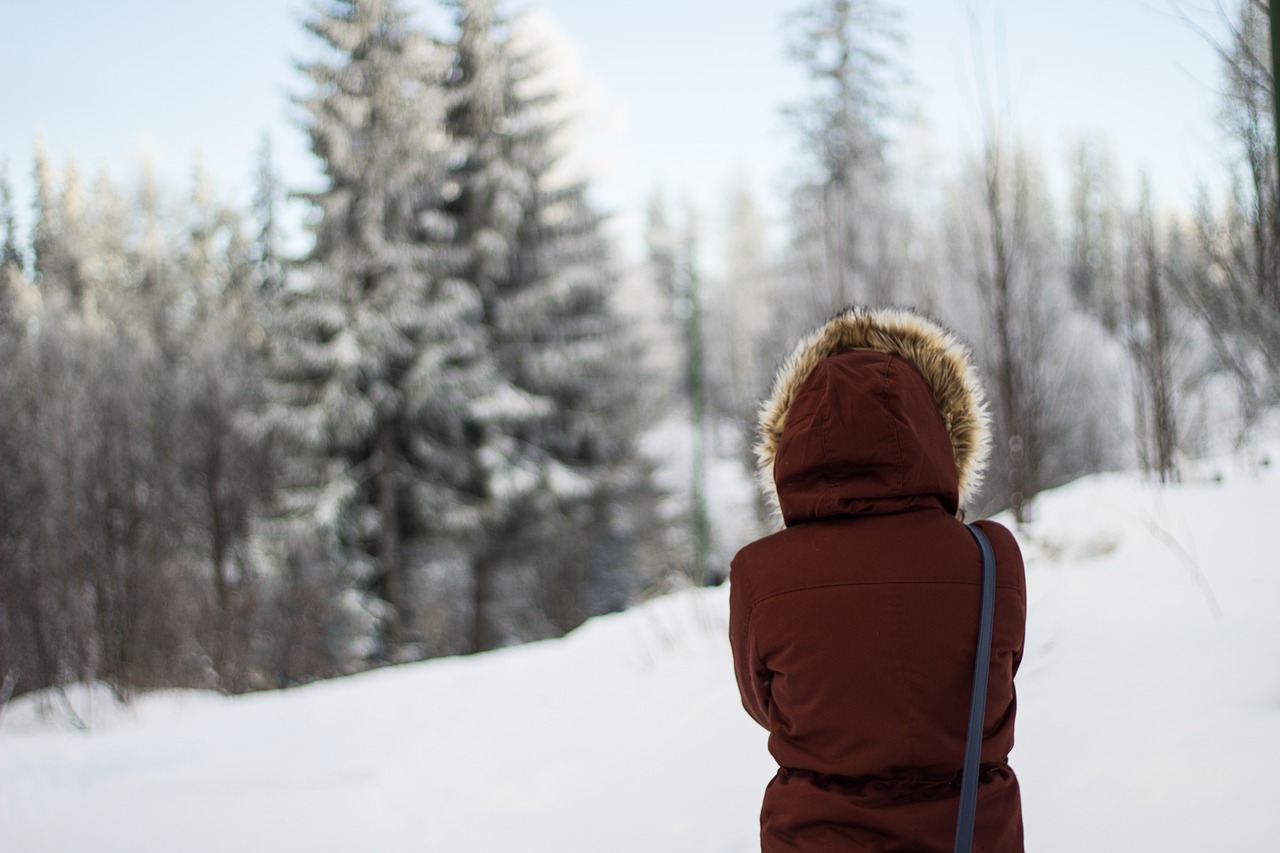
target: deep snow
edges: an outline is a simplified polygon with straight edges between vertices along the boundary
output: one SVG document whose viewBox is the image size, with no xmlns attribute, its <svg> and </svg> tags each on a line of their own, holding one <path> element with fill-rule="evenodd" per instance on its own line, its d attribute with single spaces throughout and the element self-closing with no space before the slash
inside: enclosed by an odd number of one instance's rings
<svg viewBox="0 0 1280 853">
<path fill-rule="evenodd" d="M 69 697 L 92 728 L 75 731 L 61 714 L 42 720 L 32 697 L 10 704 L 0 722 L 0 851 L 168 852 L 179 851 L 686 851 L 740 853 L 756 849 L 758 801 L 774 767 L 762 732 L 738 705 L 726 640 L 727 598 L 724 588 L 680 592 L 621 614 L 595 619 L 568 637 L 473 657 L 409 665 L 290 690 L 235 698 L 191 692 L 151 695 L 122 710 L 100 693 L 76 692 Z M 1018 744 L 1010 760 L 1022 781 L 1028 850 L 1036 852 L 1280 851 L 1280 564 L 1274 543 L 1280 523 L 1280 440 L 1246 454 L 1198 465 L 1189 484 L 1163 488 L 1134 475 L 1093 476 L 1040 497 L 1035 520 L 1020 535 L 1028 561 L 1029 626 L 1019 692 Z"/>
</svg>

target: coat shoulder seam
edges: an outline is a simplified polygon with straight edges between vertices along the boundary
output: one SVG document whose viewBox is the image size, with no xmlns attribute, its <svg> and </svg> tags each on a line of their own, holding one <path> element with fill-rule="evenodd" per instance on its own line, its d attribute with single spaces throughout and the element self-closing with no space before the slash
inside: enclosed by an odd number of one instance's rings
<svg viewBox="0 0 1280 853">
<path fill-rule="evenodd" d="M 763 595 L 750 603 L 752 612 L 756 606 L 774 598 L 793 593 L 841 587 L 910 584 L 942 584 L 972 586 L 981 586 L 981 578 L 966 580 L 939 578 L 894 578 L 890 579 L 871 579 L 812 584 L 792 587 Z M 998 581 L 996 588 L 1016 592 L 1021 598 L 1021 590 L 1015 585 Z"/>
</svg>

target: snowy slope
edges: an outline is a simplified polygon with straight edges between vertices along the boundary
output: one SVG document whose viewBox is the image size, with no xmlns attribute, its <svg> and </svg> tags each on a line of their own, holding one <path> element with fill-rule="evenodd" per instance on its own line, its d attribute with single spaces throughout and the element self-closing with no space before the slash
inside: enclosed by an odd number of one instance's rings
<svg viewBox="0 0 1280 853">
<path fill-rule="evenodd" d="M 84 692 L 70 698 L 93 725 L 88 733 L 72 730 L 62 718 L 41 721 L 30 698 L 11 705 L 0 722 L 0 851 L 156 851 L 614 851 L 751 851 L 761 791 L 773 771 L 763 734 L 739 707 L 725 638 L 727 594 L 721 589 L 681 593 L 590 623 L 567 638 L 474 657 L 411 665 L 282 692 L 234 698 L 195 693 L 156 694 L 125 710 Z M 1023 784 L 1028 849 L 1034 852 L 1280 851 L 1280 563 L 1273 540 L 1280 528 L 1280 441 L 1261 451 L 1269 467 L 1231 458 L 1202 468 L 1200 482 L 1164 489 L 1124 474 L 1090 478 L 1041 497 L 1035 522 L 1021 536 L 1029 562 L 1029 641 L 1019 684 L 1018 744 L 1011 759 Z"/>
</svg>

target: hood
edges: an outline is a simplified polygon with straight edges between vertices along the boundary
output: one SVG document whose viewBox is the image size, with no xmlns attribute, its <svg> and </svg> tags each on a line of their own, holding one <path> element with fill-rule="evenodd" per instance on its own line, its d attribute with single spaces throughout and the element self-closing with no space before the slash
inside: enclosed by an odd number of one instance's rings
<svg viewBox="0 0 1280 853">
<path fill-rule="evenodd" d="M 949 512 L 973 499 L 979 487 L 990 443 L 985 397 L 967 348 L 939 324 L 907 310 L 850 307 L 798 343 L 780 369 L 760 417 L 757 453 L 761 486 L 787 526 L 826 516 L 890 512 L 937 501 Z"/>
</svg>

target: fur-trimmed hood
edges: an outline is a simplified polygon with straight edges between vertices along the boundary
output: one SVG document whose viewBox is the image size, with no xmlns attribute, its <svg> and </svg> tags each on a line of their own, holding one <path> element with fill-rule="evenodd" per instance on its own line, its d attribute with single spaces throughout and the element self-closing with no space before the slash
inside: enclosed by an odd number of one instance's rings
<svg viewBox="0 0 1280 853">
<path fill-rule="evenodd" d="M 986 399 L 967 348 L 939 324 L 909 310 L 849 307 L 799 342 L 778 372 L 771 394 L 761 410 L 757 454 L 761 486 L 787 525 L 821 516 L 885 510 L 898 502 L 937 498 L 949 512 L 972 499 L 979 487 L 990 444 Z"/>
</svg>

